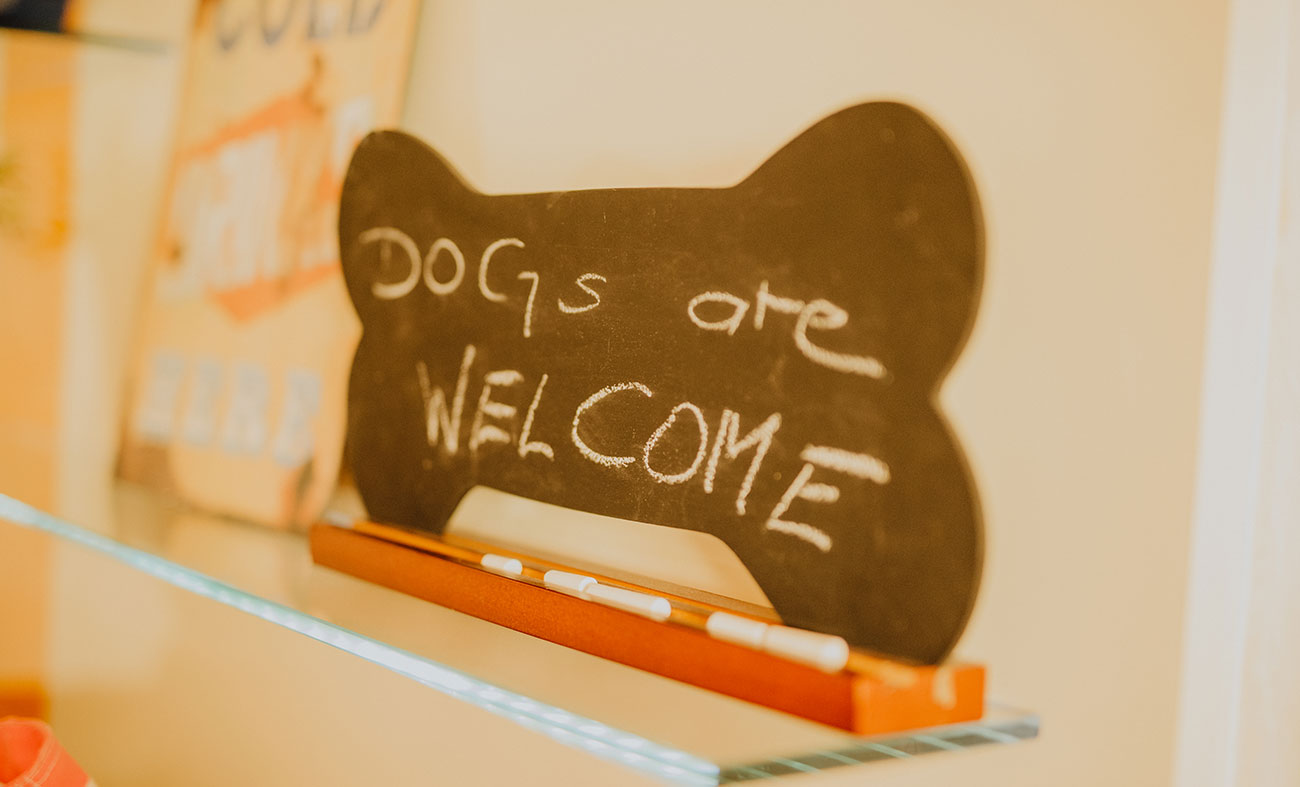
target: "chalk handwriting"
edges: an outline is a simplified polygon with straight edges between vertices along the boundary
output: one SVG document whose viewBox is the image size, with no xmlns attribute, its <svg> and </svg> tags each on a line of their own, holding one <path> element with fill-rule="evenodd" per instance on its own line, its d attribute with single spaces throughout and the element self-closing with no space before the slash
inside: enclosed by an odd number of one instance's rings
<svg viewBox="0 0 1300 787">
<path fill-rule="evenodd" d="M 752 454 L 735 494 L 735 515 L 748 515 L 748 502 L 783 420 L 780 412 L 771 413 L 742 436 L 740 411 L 724 407 L 712 431 L 709 417 L 695 402 L 676 402 L 649 437 L 633 439 L 640 453 L 607 453 L 593 447 L 582 422 L 585 415 L 613 395 L 633 391 L 650 400 L 654 392 L 643 382 L 629 381 L 610 384 L 590 395 L 573 413 L 569 438 L 580 456 L 600 466 L 619 471 L 639 462 L 648 480 L 658 484 L 681 486 L 698 478 L 704 494 L 714 493 L 721 464 Z M 417 362 L 416 371 L 424 404 L 426 441 L 448 456 L 457 456 L 463 444 L 473 456 L 493 445 L 511 445 L 522 460 L 536 455 L 555 462 L 555 446 L 532 435 L 549 376 L 541 374 L 520 424 L 521 405 L 499 399 L 526 382 L 524 374 L 511 368 L 483 373 L 475 407 L 464 439 L 461 434 L 476 349 L 467 344 L 453 389 L 433 382 L 424 361 Z M 816 341 L 818 334 L 844 330 L 851 319 L 848 311 L 826 298 L 800 299 L 777 294 L 765 278 L 757 283 L 751 299 L 724 290 L 707 290 L 690 298 L 685 309 L 688 320 L 700 330 L 734 336 L 745 330 L 777 330 L 773 315 L 795 318 L 783 326 L 797 351 L 810 362 L 845 374 L 886 381 L 889 372 L 875 356 L 833 350 Z M 763 523 L 765 529 L 797 538 L 824 552 L 833 548 L 833 539 L 816 525 L 790 518 L 797 503 L 831 505 L 841 500 L 840 486 L 812 477 L 818 471 L 883 485 L 890 482 L 889 466 L 876 456 L 833 446 L 807 445 L 801 453 L 799 469 Z M 422 256 L 416 243 L 398 228 L 383 226 L 364 231 L 357 237 L 361 245 L 379 244 L 379 280 L 371 284 L 371 292 L 382 301 L 409 297 L 421 281 L 432 295 L 446 298 L 458 292 L 467 273 L 466 254 L 453 239 L 439 236 Z M 502 237 L 487 244 L 479 256 L 475 275 L 477 294 L 490 304 L 508 304 L 513 295 L 493 286 L 493 266 L 502 250 L 513 249 L 526 266 L 527 244 L 518 237 Z M 591 284 L 609 284 L 605 275 L 587 271 L 573 281 L 589 300 L 573 304 L 557 296 L 555 306 L 562 315 L 578 315 L 602 306 L 602 294 Z M 529 284 L 524 298 L 521 336 L 531 340 L 544 271 L 521 270 L 514 277 Z M 670 451 L 661 445 L 674 430 L 679 435 Z M 693 449 L 678 457 L 677 445 L 693 445 Z M 693 423 L 695 437 L 682 437 L 688 428 Z"/>
<path fill-rule="evenodd" d="M 769 311 L 786 315 L 798 315 L 792 333 L 794 344 L 808 360 L 836 371 L 882 380 L 888 376 L 884 364 L 874 357 L 853 355 L 830 350 L 815 343 L 808 333 L 810 329 L 816 331 L 832 331 L 844 328 L 849 320 L 848 312 L 828 300 L 816 299 L 810 302 L 771 294 L 768 281 L 762 280 L 755 296 L 753 326 L 756 331 L 763 331 Z M 747 300 L 727 292 L 708 291 L 697 295 L 687 303 L 687 316 L 693 324 L 704 330 L 725 332 L 729 335 L 736 335 L 750 306 Z M 705 303 L 725 303 L 731 307 L 731 314 L 725 319 L 709 320 L 701 317 L 697 310 Z"/>
<path fill-rule="evenodd" d="M 513 439 L 512 435 L 499 426 L 485 423 L 485 418 L 489 416 L 498 420 L 507 421 L 514 419 L 518 410 L 512 405 L 492 400 L 490 396 L 494 387 L 503 388 L 512 386 L 522 381 L 524 377 L 516 370 L 499 370 L 488 373 L 485 377 L 470 433 L 469 450 L 474 454 L 483 443 L 498 443 L 509 444 Z"/>
<path fill-rule="evenodd" d="M 783 418 L 774 412 L 741 438 L 739 412 L 724 408 L 712 435 L 704 412 L 693 402 L 679 402 L 641 446 L 640 458 L 644 471 L 655 484 L 678 485 L 692 481 L 703 467 L 702 489 L 710 495 L 715 489 L 720 462 L 735 460 L 748 451 L 753 454 L 737 492 L 734 507 L 738 517 L 748 514 L 748 499 Z M 771 314 L 795 317 L 790 333 L 794 346 L 809 361 L 839 372 L 881 380 L 888 374 L 877 358 L 834 351 L 815 342 L 811 334 L 841 330 L 849 323 L 849 312 L 827 299 L 802 300 L 773 293 L 769 281 L 761 280 L 751 301 L 727 291 L 711 290 L 696 294 L 686 305 L 687 319 L 701 330 L 734 336 L 743 328 L 752 307 L 752 330 L 761 331 L 771 324 Z M 801 454 L 803 464 L 763 524 L 766 529 L 795 537 L 826 553 L 834 546 L 830 535 L 814 525 L 785 518 L 796 501 L 830 506 L 840 499 L 840 487 L 811 479 L 817 469 L 883 484 L 890 482 L 888 464 L 873 456 L 836 447 L 809 445 Z M 446 237 L 437 238 L 422 257 L 411 237 L 393 227 L 376 227 L 359 234 L 361 245 L 379 244 L 380 271 L 401 273 L 401 279 L 373 282 L 371 292 L 383 301 L 408 297 L 421 280 L 433 295 L 445 297 L 457 292 L 466 274 L 466 258 L 458 243 Z M 496 370 L 484 375 L 467 437 L 468 450 L 473 456 L 489 444 L 514 445 L 521 460 L 536 454 L 554 462 L 555 454 L 552 444 L 532 437 L 536 414 L 542 402 L 547 375 L 541 375 L 521 426 L 516 430 L 519 407 L 493 398 L 494 392 L 520 385 L 525 379 L 518 370 Z M 466 398 L 475 356 L 475 346 L 467 344 L 449 403 L 445 386 L 433 384 L 425 363 L 417 362 L 416 371 L 424 403 L 427 442 L 452 457 L 459 453 Z M 574 411 L 570 440 L 581 456 L 606 468 L 626 468 L 638 460 L 637 454 L 607 454 L 593 448 L 581 434 L 583 415 L 613 394 L 633 390 L 649 400 L 654 394 L 644 383 L 632 381 L 612 384 L 595 392 Z M 667 467 L 655 451 L 685 413 L 691 414 L 698 436 L 690 461 L 677 468 Z M 488 303 L 506 303 L 511 296 L 492 287 L 490 277 L 494 257 L 504 249 L 527 250 L 525 242 L 513 236 L 492 241 L 481 253 L 476 274 L 477 291 Z M 601 306 L 601 294 L 588 283 L 608 284 L 606 276 L 587 271 L 574 282 L 592 300 L 575 306 L 558 297 L 555 302 L 560 314 L 577 315 Z M 534 310 L 543 274 L 526 269 L 516 274 L 517 280 L 529 282 L 521 329 L 524 340 L 533 337 Z M 439 279 L 433 268 L 444 257 L 454 266 L 448 279 Z M 403 262 L 393 262 L 394 248 L 406 257 Z"/>
<path fill-rule="evenodd" d="M 694 297 L 688 304 L 687 312 L 690 319 L 695 325 L 705 330 L 718 331 L 724 331 L 730 335 L 734 335 L 739 328 L 749 307 L 749 303 L 743 299 L 731 294 L 723 292 L 705 292 Z M 724 320 L 709 321 L 702 318 L 697 314 L 697 308 L 704 303 L 726 303 L 732 306 L 731 316 Z"/>
<path fill-rule="evenodd" d="M 833 544 L 830 536 L 823 530 L 807 523 L 791 521 L 782 519 L 796 498 L 802 497 L 808 482 L 815 468 L 813 464 L 804 464 L 771 513 L 765 524 L 767 529 L 797 537 L 811 544 L 823 552 L 829 552 Z M 824 495 L 814 494 L 814 502 L 821 502 L 816 499 Z"/>
<path fill-rule="evenodd" d="M 682 402 L 675 406 L 667 417 L 655 431 L 645 444 L 643 458 L 644 467 L 653 479 L 664 484 L 679 484 L 690 480 L 696 473 L 704 457 L 707 448 L 709 433 L 704 417 L 699 407 L 689 402 Z M 688 411 L 694 415 L 699 431 L 698 449 L 689 467 L 679 473 L 669 474 L 658 471 L 651 466 L 651 455 L 662 436 L 671 429 L 681 411 Z"/>
<path fill-rule="evenodd" d="M 405 253 L 407 269 L 400 280 L 374 282 L 371 286 L 372 295 L 382 300 L 396 300 L 411 295 L 422 278 L 428 290 L 438 296 L 449 296 L 457 292 L 466 274 L 466 261 L 463 249 L 453 240 L 446 237 L 437 238 L 422 259 L 416 243 L 405 233 L 393 227 L 374 227 L 359 234 L 358 240 L 362 247 L 378 243 L 381 269 L 387 271 L 395 267 L 401 268 L 392 258 L 394 244 Z M 517 238 L 501 238 L 487 245 L 480 258 L 476 275 L 478 292 L 483 298 L 492 303 L 507 303 L 510 299 L 507 293 L 494 289 L 489 282 L 490 270 L 496 254 L 504 248 L 512 247 L 524 250 L 527 244 Z M 601 295 L 588 282 L 607 282 L 606 277 L 589 271 L 577 277 L 574 283 L 593 300 L 589 303 L 573 307 L 557 297 L 557 307 L 561 313 L 571 315 L 589 312 L 601 305 Z M 527 270 L 517 273 L 516 280 L 530 282 L 523 308 L 522 336 L 530 339 L 533 334 L 534 307 L 541 284 L 541 275 L 538 271 Z M 445 280 L 439 279 L 434 269 L 443 255 L 454 265 L 450 277 Z"/>
<path fill-rule="evenodd" d="M 738 413 L 728 409 L 723 412 L 712 452 L 709 459 L 704 480 L 704 492 L 712 493 L 718 464 L 725 449 L 725 457 L 732 461 L 745 451 L 754 449 L 754 456 L 747 471 L 736 499 L 735 506 L 738 515 L 746 515 L 746 501 L 760 467 L 781 424 L 781 413 L 774 413 L 741 440 L 735 439 L 739 431 L 740 417 Z"/>
<path fill-rule="evenodd" d="M 391 264 L 391 244 L 396 243 L 408 256 L 410 267 L 408 274 L 401 280 L 396 282 L 375 282 L 372 286 L 372 293 L 378 298 L 389 300 L 404 297 L 412 291 L 419 281 L 421 268 L 419 251 L 409 236 L 392 227 L 378 227 L 362 233 L 359 239 L 362 244 L 384 242 L 380 248 L 381 264 L 387 269 Z"/>
<path fill-rule="evenodd" d="M 601 301 L 600 293 L 588 286 L 585 282 L 596 281 L 607 283 L 607 279 L 602 275 L 594 273 L 584 273 L 575 280 L 576 285 L 592 297 L 592 302 L 581 306 L 570 306 L 561 299 L 557 299 L 557 305 L 561 312 L 568 314 L 577 314 L 589 311 L 597 307 Z"/>
<path fill-rule="evenodd" d="M 431 292 L 438 295 L 447 295 L 456 291 L 464 277 L 465 269 L 465 261 L 464 256 L 459 247 L 449 239 L 444 237 L 437 239 L 431 247 L 424 261 L 423 275 L 425 283 Z M 453 276 L 445 282 L 438 280 L 434 272 L 434 267 L 442 251 L 447 251 L 455 266 Z"/>
<path fill-rule="evenodd" d="M 833 542 L 827 534 L 812 525 L 783 519 L 796 498 L 817 503 L 833 503 L 839 500 L 840 490 L 836 485 L 810 482 L 811 476 L 817 468 L 835 471 L 861 479 L 883 484 L 889 481 L 888 467 L 876 457 L 829 446 L 808 445 L 799 456 L 805 463 L 770 514 L 766 524 L 767 529 L 785 533 L 803 539 L 825 552 L 830 550 Z"/>
<path fill-rule="evenodd" d="M 625 382 L 604 387 L 593 394 L 579 406 L 575 412 L 572 424 L 571 437 L 574 445 L 584 457 L 595 463 L 608 467 L 623 467 L 636 461 L 636 456 L 612 456 L 600 453 L 592 449 L 580 436 L 580 422 L 584 413 L 613 393 L 629 390 L 634 390 L 649 398 L 653 396 L 652 391 L 640 382 Z"/>
<path fill-rule="evenodd" d="M 494 302 L 504 302 L 508 299 L 505 294 L 491 289 L 488 284 L 488 270 L 494 254 L 499 250 L 506 247 L 524 248 L 525 244 L 517 238 L 503 238 L 495 241 L 486 247 L 482 255 L 478 272 L 478 279 L 479 289 L 484 298 Z"/>
<path fill-rule="evenodd" d="M 710 430 L 711 417 L 698 405 L 689 401 L 675 403 L 647 438 L 631 434 L 595 434 L 583 418 L 601 407 L 635 407 L 633 400 L 607 406 L 606 401 L 624 392 L 634 392 L 647 401 L 655 398 L 652 389 L 637 380 L 605 385 L 574 408 L 569 440 L 583 459 L 614 471 L 629 472 L 637 462 L 647 478 L 656 484 L 677 485 L 698 481 L 703 492 L 711 495 L 717 488 L 720 465 L 753 452 L 736 492 L 734 507 L 737 517 L 748 514 L 747 502 L 758 479 L 777 477 L 761 471 L 783 420 L 780 412 L 772 413 L 741 436 L 741 412 L 725 407 L 717 417 L 717 431 Z M 537 412 L 545 406 L 544 394 L 549 374 L 540 374 L 521 424 L 519 420 L 521 397 L 510 397 L 510 391 L 528 382 L 524 373 L 510 368 L 477 373 L 474 368 L 477 355 L 475 345 L 466 345 L 449 402 L 446 387 L 431 380 L 429 369 L 423 361 L 416 361 L 415 368 L 424 404 L 427 443 L 454 458 L 465 444 L 471 457 L 493 445 L 512 446 L 521 460 L 537 454 L 552 462 L 557 458 L 552 444 L 533 435 Z M 813 480 L 814 472 L 834 473 L 879 485 L 891 482 L 889 465 L 871 454 L 825 445 L 809 444 L 799 453 L 799 469 L 763 523 L 766 530 L 792 536 L 824 552 L 833 548 L 832 537 L 814 525 L 786 517 L 797 501 L 830 506 L 841 500 L 840 486 L 827 480 Z M 462 443 L 465 403 L 474 380 L 480 380 L 476 406 Z M 628 439 L 639 446 L 639 453 L 607 453 L 591 445 L 627 444 Z M 622 418 L 604 418 L 599 423 L 624 423 Z M 674 448 L 663 447 L 675 431 Z"/>
<path fill-rule="evenodd" d="M 417 371 L 426 413 L 426 438 L 430 446 L 437 446 L 441 443 L 443 449 L 447 454 L 454 455 L 458 452 L 460 427 L 469 375 L 476 351 L 474 345 L 466 345 L 450 411 L 446 407 L 446 396 L 442 387 L 430 385 L 427 367 L 422 361 L 417 363 Z"/>
<path fill-rule="evenodd" d="M 540 279 L 539 275 L 533 271 L 526 271 L 518 274 L 518 280 L 531 280 L 532 283 L 530 287 L 525 309 L 523 327 L 522 331 L 524 338 L 531 338 L 531 330 L 533 307 Z"/>
<path fill-rule="evenodd" d="M 542 397 L 545 386 L 549 378 L 547 374 L 543 374 L 540 379 L 526 415 L 519 439 L 518 453 L 521 458 L 527 458 L 530 454 L 537 453 L 542 455 L 551 460 L 555 459 L 552 446 L 544 442 L 530 440 L 533 425 L 536 413 Z"/>
</svg>

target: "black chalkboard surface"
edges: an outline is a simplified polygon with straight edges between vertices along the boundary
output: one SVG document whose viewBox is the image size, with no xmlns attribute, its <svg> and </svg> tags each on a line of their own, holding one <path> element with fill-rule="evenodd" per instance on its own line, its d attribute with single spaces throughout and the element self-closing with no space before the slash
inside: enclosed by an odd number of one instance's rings
<svg viewBox="0 0 1300 787">
<path fill-rule="evenodd" d="M 402 132 L 373 132 L 356 149 L 344 186 L 339 225 L 344 277 L 364 328 L 350 380 L 348 439 L 351 467 L 372 519 L 440 533 L 462 496 L 477 484 L 580 510 L 714 534 L 734 549 L 788 625 L 841 635 L 854 645 L 921 662 L 937 662 L 951 650 L 971 610 L 981 567 L 981 524 L 973 485 L 958 447 L 934 402 L 939 384 L 965 341 L 976 310 L 982 274 L 982 224 L 971 180 L 950 141 L 920 112 L 898 103 L 870 103 L 843 110 L 802 133 L 741 183 L 722 189 L 620 189 L 490 196 L 473 190 L 429 147 Z"/>
</svg>

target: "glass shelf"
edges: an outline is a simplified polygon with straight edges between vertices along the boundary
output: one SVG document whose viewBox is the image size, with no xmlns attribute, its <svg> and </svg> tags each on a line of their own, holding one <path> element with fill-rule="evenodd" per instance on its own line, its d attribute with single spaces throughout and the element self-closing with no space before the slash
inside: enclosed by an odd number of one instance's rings
<svg viewBox="0 0 1300 787">
<path fill-rule="evenodd" d="M 0 494 L 0 518 L 92 550 L 196 596 L 218 602 L 351 654 L 452 697 L 504 717 L 565 744 L 673 783 L 703 785 L 757 780 L 1025 740 L 1038 735 L 1038 719 L 1033 714 L 994 704 L 983 721 L 873 738 L 858 737 L 574 651 L 384 589 L 311 563 L 305 538 L 194 512 L 155 493 L 122 483 L 107 494 L 102 516 L 82 515 L 79 526 Z"/>
</svg>

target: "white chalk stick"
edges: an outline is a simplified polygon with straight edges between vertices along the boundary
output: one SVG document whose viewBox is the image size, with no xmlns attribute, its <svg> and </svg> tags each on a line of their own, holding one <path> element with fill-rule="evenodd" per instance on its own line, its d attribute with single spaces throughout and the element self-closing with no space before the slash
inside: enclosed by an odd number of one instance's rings
<svg viewBox="0 0 1300 787">
<path fill-rule="evenodd" d="M 580 597 L 585 598 L 585 591 L 591 586 L 596 584 L 596 580 L 591 577 L 579 574 L 557 570 L 550 570 L 544 573 L 544 583 L 548 588 Z"/>
<path fill-rule="evenodd" d="M 511 558 L 489 553 L 483 555 L 480 559 L 480 566 L 498 573 L 514 576 L 521 576 L 523 572 L 523 567 L 521 561 L 515 558 Z"/>
<path fill-rule="evenodd" d="M 846 641 L 841 637 L 776 625 L 768 626 L 764 636 L 763 650 L 772 654 L 814 667 L 829 673 L 838 672 L 846 666 L 849 655 L 849 648 Z"/>
<path fill-rule="evenodd" d="M 763 622 L 723 612 L 714 612 L 707 618 L 706 629 L 710 635 L 717 639 L 757 649 L 762 649 L 766 632 L 769 626 Z"/>
<path fill-rule="evenodd" d="M 584 588 L 585 596 L 594 601 L 658 621 L 666 620 L 671 615 L 671 604 L 667 599 L 618 587 L 594 583 Z"/>
<path fill-rule="evenodd" d="M 336 510 L 326 510 L 321 517 L 322 521 L 330 525 L 337 527 L 351 529 L 356 521 L 355 517 Z"/>
</svg>

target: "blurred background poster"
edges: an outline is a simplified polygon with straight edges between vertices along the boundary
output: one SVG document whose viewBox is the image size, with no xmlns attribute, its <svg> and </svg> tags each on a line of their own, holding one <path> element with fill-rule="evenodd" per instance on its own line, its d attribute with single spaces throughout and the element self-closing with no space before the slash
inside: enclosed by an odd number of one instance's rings
<svg viewBox="0 0 1300 787">
<path fill-rule="evenodd" d="M 205 508 L 279 526 L 302 525 L 320 512 L 337 479 L 344 437 L 346 380 L 359 328 L 341 280 L 336 232 L 338 197 L 352 149 L 369 130 L 398 122 L 417 8 L 413 0 L 351 0 L 337 3 L 279 4 L 228 1 L 203 3 L 197 12 L 177 133 L 175 157 L 132 370 L 120 467 L 123 477 L 166 488 Z"/>
</svg>

